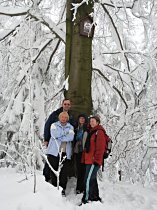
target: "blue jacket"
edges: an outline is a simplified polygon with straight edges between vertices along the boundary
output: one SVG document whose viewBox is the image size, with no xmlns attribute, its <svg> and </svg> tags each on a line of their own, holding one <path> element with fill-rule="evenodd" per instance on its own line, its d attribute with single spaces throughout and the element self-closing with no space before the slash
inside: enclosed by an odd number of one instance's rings
<svg viewBox="0 0 157 210">
<path fill-rule="evenodd" d="M 60 121 L 54 122 L 51 126 L 50 130 L 51 136 L 48 146 L 47 150 L 47 154 L 53 155 L 57 157 L 59 153 L 60 147 L 62 142 L 66 142 L 66 151 L 67 159 L 71 159 L 72 149 L 71 141 L 73 141 L 74 135 L 74 130 L 73 126 L 69 123 L 68 122 L 65 126 L 61 125 Z"/>
<path fill-rule="evenodd" d="M 58 117 L 61 112 L 63 112 L 63 107 L 60 108 L 55 111 L 51 113 L 45 124 L 44 129 L 44 140 L 49 142 L 50 138 L 51 138 L 50 131 L 50 130 L 52 123 L 54 123 L 58 121 Z M 73 125 L 74 127 L 75 125 L 75 121 L 72 115 L 71 114 L 70 110 L 68 113 L 69 115 L 69 123 Z"/>
</svg>

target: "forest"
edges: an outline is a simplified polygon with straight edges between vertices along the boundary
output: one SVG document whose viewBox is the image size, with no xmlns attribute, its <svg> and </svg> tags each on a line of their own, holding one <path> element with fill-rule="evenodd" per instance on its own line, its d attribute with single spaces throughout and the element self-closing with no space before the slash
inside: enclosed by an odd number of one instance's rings
<svg viewBox="0 0 157 210">
<path fill-rule="evenodd" d="M 143 184 L 157 182 L 157 66 L 157 1 L 153 0 L 73 0 L 71 5 L 74 25 L 77 18 L 77 12 L 85 5 L 93 2 L 93 12 L 89 15 L 93 18 L 94 34 L 92 38 L 92 48 L 91 88 L 92 114 L 100 115 L 102 124 L 113 141 L 112 156 L 105 162 L 106 174 L 109 180 L 117 180 L 118 175 L 118 171 L 121 171 L 123 181 L 128 181 L 134 183 L 139 182 Z M 66 43 L 66 6 L 68 1 L 64 0 L 7 0 L 9 1 L 0 0 L 0 167 L 11 166 L 26 173 L 34 170 L 34 166 L 38 169 L 42 169 L 43 165 L 42 147 L 44 123 L 50 113 L 60 107 L 65 91 L 71 90 L 76 81 L 75 78 L 69 86 L 67 73 L 65 71 Z M 84 84 L 80 83 L 85 89 L 89 87 L 88 83 Z"/>
</svg>

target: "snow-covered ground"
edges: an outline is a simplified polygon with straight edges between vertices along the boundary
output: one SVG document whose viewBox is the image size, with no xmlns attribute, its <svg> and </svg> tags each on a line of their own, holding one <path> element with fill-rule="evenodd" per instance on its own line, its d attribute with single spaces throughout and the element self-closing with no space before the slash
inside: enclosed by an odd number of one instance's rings
<svg viewBox="0 0 157 210">
<path fill-rule="evenodd" d="M 16 173 L 14 169 L 8 169 L 0 168 L 0 208 L 3 210 L 67 210 L 81 209 L 96 210 L 146 210 L 157 210 L 157 186 L 153 185 L 145 187 L 139 184 L 132 184 L 120 182 L 118 183 L 112 183 L 106 180 L 99 182 L 100 195 L 103 199 L 103 203 L 98 202 L 94 202 L 84 205 L 80 206 L 76 205 L 80 202 L 82 195 L 75 195 L 74 190 L 76 180 L 73 177 L 69 180 L 67 188 L 67 197 L 62 199 L 61 192 L 61 188 L 59 191 L 48 183 L 45 182 L 41 172 L 38 172 L 37 179 L 37 188 L 36 193 L 33 193 L 33 176 L 28 176 L 28 180 L 24 180 L 24 175 L 22 174 Z"/>
</svg>

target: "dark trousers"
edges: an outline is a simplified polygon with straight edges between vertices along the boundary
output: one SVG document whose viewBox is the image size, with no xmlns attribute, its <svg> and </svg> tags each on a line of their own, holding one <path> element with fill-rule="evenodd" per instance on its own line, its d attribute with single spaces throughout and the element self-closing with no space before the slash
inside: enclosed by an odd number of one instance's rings
<svg viewBox="0 0 157 210">
<path fill-rule="evenodd" d="M 60 186 L 64 189 L 66 189 L 67 181 L 67 171 L 69 162 L 70 161 L 66 159 L 63 161 L 63 165 L 60 172 L 59 179 L 59 186 Z M 48 155 L 48 160 L 51 165 L 56 172 L 58 170 L 59 162 L 59 156 L 56 157 L 52 155 Z M 57 185 L 57 178 L 55 174 L 54 174 L 52 170 L 50 172 L 50 181 L 52 185 L 56 187 Z"/>
<path fill-rule="evenodd" d="M 45 178 L 45 180 L 47 183 L 50 179 L 50 169 L 47 163 L 46 161 L 43 169 L 43 174 Z"/>
<path fill-rule="evenodd" d="M 82 192 L 83 192 L 84 187 L 84 183 L 85 169 L 85 164 L 82 164 L 81 162 L 82 156 L 82 152 L 78 153 L 77 152 L 75 159 L 76 157 L 75 161 L 76 159 L 76 166 L 77 180 L 76 190 L 78 190 Z"/>
<path fill-rule="evenodd" d="M 85 203 L 89 201 L 87 200 L 96 201 L 99 199 L 99 192 L 97 180 L 97 173 L 100 167 L 98 166 L 93 165 L 91 164 L 87 164 L 86 167 L 84 183 L 84 194 L 82 200 Z"/>
</svg>

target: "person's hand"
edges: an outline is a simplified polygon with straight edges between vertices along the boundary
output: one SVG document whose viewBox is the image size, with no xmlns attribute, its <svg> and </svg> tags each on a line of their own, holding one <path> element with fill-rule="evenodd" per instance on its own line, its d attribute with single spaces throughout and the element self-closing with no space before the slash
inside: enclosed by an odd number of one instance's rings
<svg viewBox="0 0 157 210">
<path fill-rule="evenodd" d="M 44 146 L 48 147 L 48 141 L 45 141 L 43 142 Z"/>
</svg>

